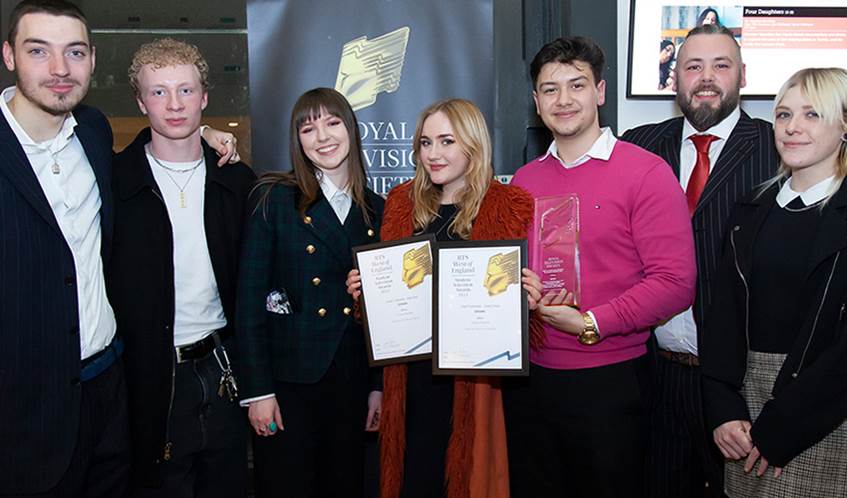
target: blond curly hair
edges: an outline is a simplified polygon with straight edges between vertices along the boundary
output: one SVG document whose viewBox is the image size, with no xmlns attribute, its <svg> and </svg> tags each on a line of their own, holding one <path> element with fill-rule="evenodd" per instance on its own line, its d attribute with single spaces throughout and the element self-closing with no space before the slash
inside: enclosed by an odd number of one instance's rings
<svg viewBox="0 0 847 498">
<path fill-rule="evenodd" d="M 129 82 L 136 96 L 140 96 L 139 75 L 143 67 L 147 65 L 152 65 L 153 69 L 181 65 L 193 65 L 197 68 L 203 90 L 207 91 L 209 87 L 208 80 L 209 66 L 205 59 L 195 45 L 169 38 L 162 38 L 141 45 L 134 55 L 130 66 L 128 70 Z"/>
</svg>

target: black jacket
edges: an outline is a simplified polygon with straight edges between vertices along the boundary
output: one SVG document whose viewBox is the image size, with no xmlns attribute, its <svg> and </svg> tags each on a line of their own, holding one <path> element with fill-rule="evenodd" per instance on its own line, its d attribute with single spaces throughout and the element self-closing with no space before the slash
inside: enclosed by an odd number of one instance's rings
<svg viewBox="0 0 847 498">
<path fill-rule="evenodd" d="M 814 240 L 811 259 L 801 287 L 785 299 L 798 299 L 805 312 L 803 324 L 779 373 L 772 391 L 773 399 L 767 402 L 751 430 L 753 442 L 772 465 L 783 466 L 834 430 L 847 418 L 847 328 L 844 323 L 847 304 L 847 184 L 846 182 L 824 208 L 820 225 Z M 723 256 L 718 269 L 713 305 L 708 312 L 705 331 L 701 336 L 700 356 L 706 417 L 710 430 L 730 420 L 750 420 L 745 401 L 740 393 L 746 370 L 747 342 L 746 338 L 748 294 L 754 242 L 768 212 L 773 206 L 779 186 L 774 185 L 758 198 L 751 195 L 738 203 L 730 220 Z M 779 313 L 779 303 L 773 303 L 773 313 Z"/>
<path fill-rule="evenodd" d="M 151 140 L 150 129 L 141 132 L 131 145 L 115 157 L 113 172 L 115 203 L 115 230 L 112 257 L 106 273 L 109 297 L 116 315 L 118 333 L 125 341 L 125 367 L 129 396 L 130 429 L 133 448 L 133 479 L 152 486 L 158 484 L 157 468 L 166 442 L 166 428 L 172 390 L 172 374 L 175 363 L 173 346 L 174 298 L 173 238 L 168 212 L 145 155 L 144 145 Z M 235 294 L 242 228 L 246 212 L 247 198 L 255 179 L 253 171 L 243 163 L 218 168 L 216 153 L 204 143 L 206 166 L 204 221 L 208 248 L 221 300 L 229 327 L 234 323 Z"/>
<path fill-rule="evenodd" d="M 81 384 L 79 378 L 81 370 L 77 283 L 74 258 L 28 159 L 5 117 L 0 113 L 0 495 L 44 492 L 55 485 L 66 471 L 76 445 L 80 419 Z M 95 176 L 100 195 L 101 255 L 104 264 L 109 260 L 112 226 L 113 205 L 110 184 L 112 153 L 112 132 L 106 119 L 97 109 L 79 105 L 73 113 L 78 123 L 75 131 Z"/>
</svg>

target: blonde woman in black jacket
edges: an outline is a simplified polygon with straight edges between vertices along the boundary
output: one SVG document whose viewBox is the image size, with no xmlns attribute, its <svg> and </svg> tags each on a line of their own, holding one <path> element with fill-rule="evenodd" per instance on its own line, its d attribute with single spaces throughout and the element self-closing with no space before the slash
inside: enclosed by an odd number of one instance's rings
<svg viewBox="0 0 847 498">
<path fill-rule="evenodd" d="M 737 204 L 732 218 L 714 294 L 716 298 L 707 317 L 700 351 L 707 422 L 723 455 L 727 458 L 725 483 L 728 496 L 748 497 L 847 496 L 847 328 L 844 321 L 847 304 L 847 186 L 843 181 L 847 171 L 847 71 L 840 69 L 804 69 L 790 77 L 775 99 L 775 139 L 781 162 L 778 176 Z"/>
</svg>

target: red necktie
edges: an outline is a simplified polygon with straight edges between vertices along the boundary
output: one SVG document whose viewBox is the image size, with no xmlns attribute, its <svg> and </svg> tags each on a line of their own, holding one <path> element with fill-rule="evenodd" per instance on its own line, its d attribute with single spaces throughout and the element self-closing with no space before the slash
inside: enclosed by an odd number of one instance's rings
<svg viewBox="0 0 847 498">
<path fill-rule="evenodd" d="M 697 153 L 695 165 L 688 182 L 686 190 L 686 195 L 688 202 L 689 212 L 692 217 L 698 202 L 703 191 L 709 175 L 710 166 L 709 151 L 710 143 L 719 138 L 713 135 L 706 134 L 702 135 L 693 135 L 689 137 L 694 144 Z"/>
</svg>

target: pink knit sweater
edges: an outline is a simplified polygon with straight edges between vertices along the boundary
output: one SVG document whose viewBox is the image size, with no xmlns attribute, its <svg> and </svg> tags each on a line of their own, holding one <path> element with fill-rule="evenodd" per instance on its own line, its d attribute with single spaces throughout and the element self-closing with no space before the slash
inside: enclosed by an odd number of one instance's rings
<svg viewBox="0 0 847 498">
<path fill-rule="evenodd" d="M 512 181 L 536 197 L 577 193 L 580 205 L 581 310 L 593 312 L 603 340 L 594 346 L 581 346 L 575 336 L 545 325 L 545 345 L 543 349 L 532 349 L 530 358 L 533 363 L 552 369 L 575 369 L 601 366 L 629 360 L 645 353 L 650 327 L 691 305 L 694 299 L 696 271 L 692 230 L 685 196 L 671 169 L 661 158 L 633 145 L 618 140 L 609 161 L 594 159 L 568 170 L 552 155 L 536 159 L 518 170 Z M 530 249 L 536 242 L 534 234 L 529 234 Z"/>
</svg>

